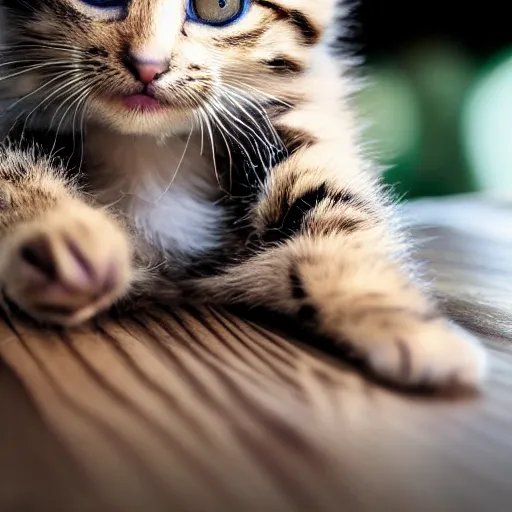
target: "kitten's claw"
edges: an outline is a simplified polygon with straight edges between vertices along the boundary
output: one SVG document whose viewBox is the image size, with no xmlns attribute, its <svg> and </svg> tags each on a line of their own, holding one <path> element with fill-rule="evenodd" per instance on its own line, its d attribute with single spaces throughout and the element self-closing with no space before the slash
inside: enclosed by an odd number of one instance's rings
<svg viewBox="0 0 512 512">
<path fill-rule="evenodd" d="M 126 291 L 131 275 L 130 253 L 126 237 L 120 228 L 102 212 L 82 205 L 73 205 L 51 213 L 36 223 L 21 226 L 18 232 L 10 236 L 2 253 L 0 270 L 6 296 L 19 307 L 37 320 L 68 326 L 78 324 L 109 306 Z"/>
</svg>

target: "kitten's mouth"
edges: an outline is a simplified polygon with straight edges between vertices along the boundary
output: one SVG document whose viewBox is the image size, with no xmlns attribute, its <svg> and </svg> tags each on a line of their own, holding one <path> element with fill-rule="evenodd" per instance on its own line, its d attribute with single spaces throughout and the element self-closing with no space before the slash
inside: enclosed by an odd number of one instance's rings
<svg viewBox="0 0 512 512">
<path fill-rule="evenodd" d="M 122 97 L 122 102 L 124 107 L 130 110 L 147 111 L 151 111 L 160 110 L 165 108 L 165 106 L 152 96 L 146 93 L 138 93 Z"/>
</svg>

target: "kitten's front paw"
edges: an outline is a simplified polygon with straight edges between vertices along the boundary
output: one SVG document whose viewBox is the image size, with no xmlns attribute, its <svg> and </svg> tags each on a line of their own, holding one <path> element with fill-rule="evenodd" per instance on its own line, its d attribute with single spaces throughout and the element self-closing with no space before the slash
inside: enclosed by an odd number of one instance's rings
<svg viewBox="0 0 512 512">
<path fill-rule="evenodd" d="M 424 323 L 405 320 L 402 326 L 389 324 L 387 329 L 383 329 L 379 337 L 368 341 L 366 357 L 369 368 L 378 377 L 400 386 L 413 387 L 424 386 L 433 388 L 450 387 L 476 388 L 483 380 L 486 370 L 486 354 L 480 343 L 469 334 L 451 325 L 443 318 L 428 323 Z"/>
<path fill-rule="evenodd" d="M 104 213 L 86 206 L 73 203 L 56 211 L 52 211 L 36 222 L 22 226 L 4 242 L 0 263 L 0 275 L 6 296 L 19 307 L 37 320 L 68 326 L 74 325 L 88 319 L 98 312 L 107 308 L 126 292 L 131 276 L 131 258 L 128 242 L 122 230 Z"/>
<path fill-rule="evenodd" d="M 461 329 L 450 324 L 445 318 L 439 317 L 430 318 L 406 309 L 397 311 L 383 307 L 381 311 L 373 309 L 373 313 L 355 312 L 345 325 L 345 334 L 354 348 L 365 360 L 370 370 L 376 377 L 397 385 L 407 387 L 429 387 L 433 388 L 450 387 L 476 388 L 484 378 L 486 369 L 486 354 L 479 342 Z"/>
</svg>

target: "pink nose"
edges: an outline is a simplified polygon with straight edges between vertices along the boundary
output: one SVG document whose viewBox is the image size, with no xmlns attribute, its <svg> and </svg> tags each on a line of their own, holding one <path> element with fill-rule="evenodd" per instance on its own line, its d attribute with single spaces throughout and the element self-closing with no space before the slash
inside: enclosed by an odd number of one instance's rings
<svg viewBox="0 0 512 512">
<path fill-rule="evenodd" d="M 133 65 L 137 73 L 137 77 L 143 84 L 148 84 L 157 79 L 158 77 L 166 72 L 168 68 L 168 64 L 165 62 L 150 62 L 137 60 L 133 60 Z"/>
</svg>

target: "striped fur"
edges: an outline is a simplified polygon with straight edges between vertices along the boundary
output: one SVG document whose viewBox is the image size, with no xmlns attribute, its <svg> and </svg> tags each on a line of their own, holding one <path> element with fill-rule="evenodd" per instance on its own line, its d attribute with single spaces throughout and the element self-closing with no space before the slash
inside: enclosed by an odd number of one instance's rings
<svg viewBox="0 0 512 512">
<path fill-rule="evenodd" d="M 3 244 L 1 248 L 0 275 L 7 298 L 38 319 L 68 325 L 76 324 L 117 300 L 132 305 L 149 298 L 248 304 L 285 314 L 338 344 L 349 345 L 378 377 L 406 386 L 478 385 L 484 374 L 486 359 L 479 345 L 444 319 L 412 275 L 407 241 L 397 228 L 396 215 L 371 162 L 361 153 L 357 138 L 357 121 L 349 104 L 353 87 L 347 63 L 335 58 L 332 46 L 338 38 L 333 21 L 341 14 L 335 0 L 252 0 L 246 16 L 224 28 L 206 27 L 186 20 L 183 0 L 131 0 L 124 9 L 98 10 L 78 0 L 44 0 L 34 5 L 17 0 L 1 0 L 2 11 L 7 28 L 2 68 L 5 94 L 13 99 L 4 113 L 4 130 L 14 140 L 1 156 Z M 128 110 L 120 98 L 147 91 L 165 108 L 147 112 Z M 146 88 L 137 78 L 133 60 L 165 63 L 165 71 Z M 45 158 L 18 148 L 35 141 Z M 87 188 L 87 196 L 75 186 L 79 176 Z M 54 153 L 64 163 L 56 171 Z M 32 185 L 40 180 L 46 185 L 40 190 Z"/>
</svg>

